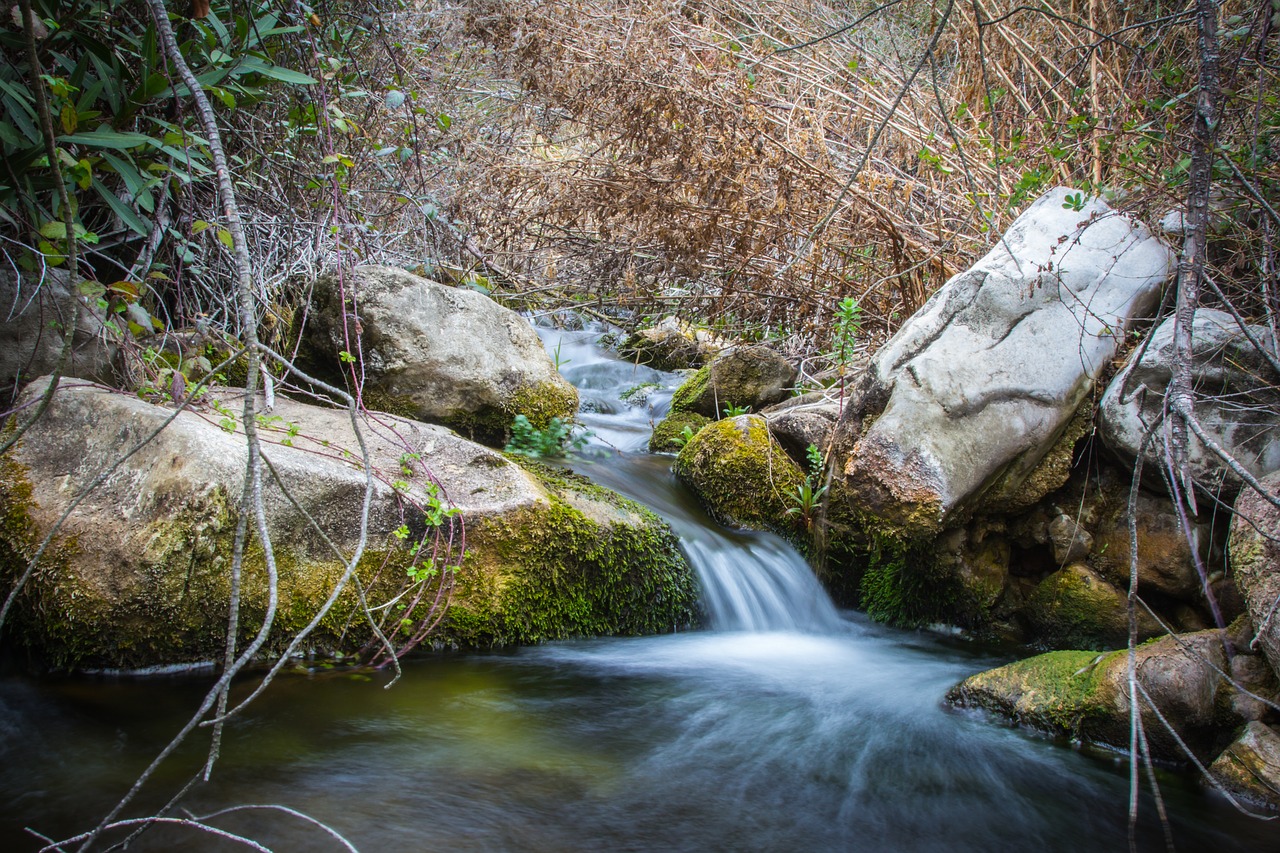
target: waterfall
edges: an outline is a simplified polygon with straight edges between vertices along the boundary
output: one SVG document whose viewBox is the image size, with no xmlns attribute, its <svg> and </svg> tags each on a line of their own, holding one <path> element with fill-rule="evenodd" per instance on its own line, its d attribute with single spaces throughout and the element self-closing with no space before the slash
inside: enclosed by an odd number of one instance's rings
<svg viewBox="0 0 1280 853">
<path fill-rule="evenodd" d="M 712 522 L 669 471 L 670 457 L 655 457 L 644 452 L 653 421 L 666 413 L 671 395 L 684 377 L 621 361 L 595 344 L 601 330 L 569 331 L 541 328 L 545 344 L 560 357 L 563 375 L 579 389 L 583 403 L 579 419 L 594 433 L 585 461 L 596 461 L 579 469 L 594 480 L 648 506 L 670 523 L 702 585 L 704 606 L 712 629 L 740 631 L 796 631 L 826 633 L 839 630 L 844 623 L 810 567 L 792 547 L 773 534 L 728 531 Z M 641 405 L 626 405 L 623 393 L 640 385 L 650 386 Z"/>
</svg>

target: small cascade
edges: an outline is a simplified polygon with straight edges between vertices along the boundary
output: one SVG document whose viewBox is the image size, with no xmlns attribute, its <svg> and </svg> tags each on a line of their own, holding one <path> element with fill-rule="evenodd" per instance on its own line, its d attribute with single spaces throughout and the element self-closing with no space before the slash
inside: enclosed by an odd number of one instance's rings
<svg viewBox="0 0 1280 853">
<path fill-rule="evenodd" d="M 788 544 L 773 534 L 732 532 L 713 523 L 670 472 L 669 457 L 654 457 L 645 452 L 653 422 L 665 415 L 672 394 L 684 377 L 625 362 L 595 344 L 604 328 L 569 331 L 540 328 L 544 343 L 553 355 L 558 354 L 562 374 L 579 389 L 582 402 L 581 420 L 592 432 L 587 461 L 579 470 L 598 482 L 644 504 L 666 519 L 680 538 L 683 550 L 698 575 L 711 628 L 718 630 L 828 633 L 841 630 L 845 623 L 805 560 Z M 629 401 L 622 398 L 630 390 Z"/>
</svg>

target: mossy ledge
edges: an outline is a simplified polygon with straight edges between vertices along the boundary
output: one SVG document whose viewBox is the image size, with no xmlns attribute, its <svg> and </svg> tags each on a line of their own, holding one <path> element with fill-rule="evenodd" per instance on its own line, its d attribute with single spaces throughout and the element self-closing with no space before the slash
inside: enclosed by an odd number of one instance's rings
<svg viewBox="0 0 1280 853">
<path fill-rule="evenodd" d="M 552 493 L 548 505 L 525 509 L 513 517 L 488 520 L 468 531 L 468 554 L 458 575 L 455 596 L 444 626 L 444 638 L 461 646 L 524 644 L 577 636 L 628 635 L 662 633 L 690 628 L 697 622 L 697 583 L 668 526 L 643 507 L 571 474 L 524 462 Z M 621 512 L 628 518 L 625 524 L 601 523 L 604 516 Z"/>
<path fill-rule="evenodd" d="M 1106 716 L 1106 697 L 1101 674 L 1106 671 L 1106 656 L 1090 651 L 1054 651 L 971 676 L 947 692 L 946 702 L 959 707 L 979 708 L 1007 718 L 1018 724 L 1052 735 L 1080 739 L 1091 735 L 1095 722 Z"/>
</svg>

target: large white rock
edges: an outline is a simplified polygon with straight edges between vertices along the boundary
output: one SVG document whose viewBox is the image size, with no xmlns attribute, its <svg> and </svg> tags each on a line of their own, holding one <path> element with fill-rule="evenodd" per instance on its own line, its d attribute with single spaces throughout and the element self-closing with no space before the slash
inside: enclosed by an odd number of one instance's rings
<svg viewBox="0 0 1280 853">
<path fill-rule="evenodd" d="M 1192 322 L 1192 376 L 1196 394 L 1195 413 L 1208 434 L 1256 478 L 1280 469 L 1280 379 L 1237 324 L 1231 313 L 1200 307 Z M 1160 423 L 1175 351 L 1175 321 L 1170 317 L 1157 328 L 1136 366 L 1119 374 L 1106 391 L 1100 407 L 1100 432 L 1107 445 L 1130 461 L 1135 458 L 1148 426 Z M 1224 491 L 1228 499 L 1238 491 L 1243 482 L 1193 434 L 1189 436 L 1190 469 L 1197 483 L 1211 492 Z M 1164 460 L 1164 449 L 1157 433 L 1157 440 L 1148 446 L 1145 458 L 1152 484 L 1165 482 L 1157 473 Z M 1274 353 L 1276 348 L 1270 330 L 1258 324 L 1247 327 L 1254 340 Z"/>
<path fill-rule="evenodd" d="M 216 658 L 226 630 L 231 552 L 248 452 L 242 428 L 236 425 L 242 403 L 225 391 L 216 407 L 209 398 L 182 412 L 70 379 L 61 384 L 48 411 L 0 461 L 0 595 L 6 596 L 44 536 L 64 513 L 69 513 L 5 627 L 5 635 L 51 667 L 136 667 Z M 373 605 L 398 595 L 412 569 L 432 567 L 430 555 L 437 545 L 453 587 L 433 616 L 434 587 L 421 603 L 410 592 L 389 630 L 399 630 L 401 618 L 445 617 L 434 636 L 440 642 L 480 645 L 544 640 L 578 634 L 645 633 L 681 627 L 692 621 L 696 584 L 668 527 L 641 507 L 563 473 L 542 475 L 438 426 L 372 412 L 360 422 L 374 475 L 366 554 L 358 572 Z M 298 505 L 264 469 L 263 512 L 278 562 L 280 608 L 267 653 L 279 653 L 289 637 L 312 618 L 343 572 L 359 541 L 366 482 L 359 442 L 347 412 L 299 403 L 280 396 L 271 415 L 259 417 L 264 455 Z M 350 585 L 312 639 L 318 648 L 355 654 L 369 636 Z M 244 631 L 255 631 L 266 601 L 265 562 L 255 535 L 245 556 Z M 431 528 L 432 489 L 460 515 L 441 520 L 442 541 L 428 536 L 421 552 L 411 547 Z M 71 503 L 101 472 L 110 475 L 77 506 Z M 28 402 L 48 383 L 36 380 L 23 393 Z"/>
<path fill-rule="evenodd" d="M 980 261 L 945 284 L 872 359 L 857 402 L 847 409 L 842 426 L 843 497 L 859 513 L 872 515 L 907 536 L 934 534 L 955 514 L 971 508 L 996 481 L 1005 495 L 1016 489 L 1057 441 L 1135 318 L 1148 314 L 1175 261 L 1170 249 L 1143 225 L 1092 198 L 1079 210 L 1063 207 L 1069 191 L 1060 187 L 1041 197 L 1016 220 L 1000 242 Z"/>
<path fill-rule="evenodd" d="M 337 275 L 324 276 L 315 285 L 308 335 L 312 357 L 329 375 L 343 367 L 341 352 L 355 352 L 357 327 L 362 337 L 364 389 L 370 405 L 427 421 L 442 423 L 483 440 L 500 441 L 516 414 L 524 414 L 540 429 L 553 417 L 569 419 L 577 412 L 577 391 L 560 376 L 528 321 L 477 291 L 446 286 L 392 267 L 360 266 L 339 279 Z"/>
</svg>

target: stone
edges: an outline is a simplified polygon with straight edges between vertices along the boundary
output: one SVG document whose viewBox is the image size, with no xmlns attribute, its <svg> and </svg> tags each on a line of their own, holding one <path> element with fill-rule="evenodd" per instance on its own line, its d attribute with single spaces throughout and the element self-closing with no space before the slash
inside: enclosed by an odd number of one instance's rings
<svg viewBox="0 0 1280 853">
<path fill-rule="evenodd" d="M 745 407 L 757 411 L 786 398 L 798 373 L 797 368 L 776 352 L 763 345 L 745 345 L 726 350 L 688 379 L 674 394 L 671 405 L 672 412 L 692 411 L 717 420 L 730 406 Z"/>
<path fill-rule="evenodd" d="M 771 433 L 798 464 L 806 464 L 808 446 L 815 446 L 825 454 L 829 447 L 829 441 L 839 416 L 839 403 L 827 399 L 820 393 L 795 398 L 795 404 L 789 405 L 790 401 L 774 405 L 763 413 Z"/>
<path fill-rule="evenodd" d="M 677 477 L 692 489 L 716 521 L 729 525 L 759 529 L 791 530 L 796 523 L 786 511 L 794 505 L 792 496 L 804 481 L 804 475 L 769 432 L 764 418 L 757 415 L 743 415 L 714 422 L 706 426 L 687 442 L 678 455 L 674 466 Z"/>
<path fill-rule="evenodd" d="M 1098 649 L 1113 648 L 1126 642 L 1128 635 L 1127 595 L 1109 583 L 1087 565 L 1076 563 L 1054 572 L 1040 582 L 1027 604 L 1027 614 L 1036 640 L 1054 648 Z M 1138 609 L 1140 640 L 1161 634 L 1160 625 L 1142 608 Z"/>
<path fill-rule="evenodd" d="M 676 317 L 670 315 L 651 328 L 639 330 L 629 336 L 617 349 L 622 358 L 663 371 L 673 371 L 701 367 L 715 355 L 718 349 L 708 341 L 684 330 Z"/>
<path fill-rule="evenodd" d="M 947 702 L 958 707 L 982 708 L 1024 726 L 1073 739 L 1127 749 L 1129 745 L 1129 720 L 1128 651 L 1123 650 L 1106 653 L 1072 650 L 1050 652 L 971 676 L 947 692 Z M 1136 648 L 1136 678 L 1150 698 L 1199 759 L 1212 755 L 1223 734 L 1242 722 L 1223 700 L 1233 691 L 1218 674 L 1228 667 L 1220 633 L 1215 630 L 1160 638 Z M 1141 704 L 1143 725 L 1154 758 L 1185 762 L 1186 755 L 1144 700 Z"/>
<path fill-rule="evenodd" d="M 1256 632 L 1249 645 L 1264 654 L 1276 672 L 1280 672 L 1280 615 L 1277 610 L 1280 599 L 1280 509 L 1251 488 L 1245 488 L 1236 500 L 1228 548 L 1234 582 L 1244 597 L 1246 608 Z M 1261 480 L 1267 494 L 1273 499 L 1280 497 L 1280 473 L 1274 473 Z"/>
<path fill-rule="evenodd" d="M 341 283 L 335 274 L 317 280 L 313 294 L 313 307 L 306 331 L 306 364 L 321 376 L 338 379 L 344 365 L 342 352 L 354 352 L 359 329 L 363 351 L 364 394 L 367 405 L 419 420 L 440 423 L 488 443 L 501 444 L 515 416 L 523 413 L 535 428 L 544 429 L 553 417 L 569 421 L 577 412 L 578 393 L 558 372 L 535 331 L 525 319 L 475 290 L 449 287 L 392 267 L 358 266 Z"/>
<path fill-rule="evenodd" d="M 1136 528 L 1138 543 L 1139 593 L 1154 591 L 1183 601 L 1198 602 L 1203 600 L 1200 578 L 1196 568 L 1197 555 L 1207 565 L 1213 533 L 1211 522 L 1189 517 L 1191 531 L 1190 538 L 1184 531 L 1176 509 L 1167 497 L 1140 492 L 1136 504 Z M 1094 565 L 1112 582 L 1127 587 L 1130 574 L 1129 524 L 1127 519 L 1128 487 L 1119 484 L 1107 497 L 1095 527 Z"/>
<path fill-rule="evenodd" d="M 982 504 L 985 491 L 998 485 L 1003 495 L 1013 495 L 1061 438 L 1135 320 L 1149 314 L 1173 266 L 1172 251 L 1143 225 L 1091 198 L 1080 211 L 1063 207 L 1069 189 L 1058 187 L 1036 201 L 983 259 L 945 284 L 877 353 L 852 395 L 838 429 L 839 499 L 905 537 L 929 537 Z M 1024 506 L 1035 495 L 1018 496 Z"/>
<path fill-rule="evenodd" d="M 648 448 L 652 453 L 678 453 L 691 436 L 711 422 L 710 418 L 695 412 L 676 412 L 671 414 L 656 425 L 650 437 Z M 689 434 L 684 433 L 687 427 Z"/>
<path fill-rule="evenodd" d="M 0 272 L 0 389 L 8 389 L 52 372 L 57 363 L 62 346 L 65 326 L 73 315 L 76 301 L 81 304 L 81 314 L 74 338 L 71 357 L 63 376 L 99 381 L 110 381 L 113 376 L 112 362 L 116 354 L 115 335 L 105 328 L 101 314 L 81 294 L 72 292 L 66 273 L 60 270 L 47 270 L 43 278 Z"/>
<path fill-rule="evenodd" d="M 1209 767 L 1210 776 L 1229 793 L 1238 799 L 1273 812 L 1280 811 L 1280 736 L 1271 728 L 1258 721 L 1250 721 L 1244 727 L 1239 736 Z"/>
<path fill-rule="evenodd" d="M 1248 339 L 1230 314 L 1214 309 L 1198 308 L 1192 324 L 1192 375 L 1195 391 L 1195 413 L 1205 431 L 1257 479 L 1280 468 L 1280 378 Z M 1160 423 L 1175 350 L 1175 323 L 1172 317 L 1158 326 L 1137 362 L 1121 371 L 1108 387 L 1100 405 L 1100 433 L 1106 445 L 1127 461 L 1135 460 L 1148 426 Z M 1239 491 L 1243 481 L 1193 434 L 1189 438 L 1189 463 L 1192 475 L 1200 488 L 1229 500 Z M 1143 460 L 1152 486 L 1163 488 L 1164 479 L 1158 473 L 1164 464 L 1163 442 L 1149 444 Z M 1258 325 L 1247 327 L 1255 340 L 1275 353 L 1275 343 L 1268 328 Z"/>
<path fill-rule="evenodd" d="M 141 667 L 216 659 L 225 640 L 230 558 L 247 455 L 244 433 L 226 431 L 242 404 L 228 392 L 209 396 L 182 413 L 97 387 L 60 387 L 48 411 L 0 462 L 0 580 L 5 591 L 26 568 L 37 544 L 99 471 L 109 474 L 70 514 L 20 597 L 6 635 L 50 669 Z M 357 571 L 373 604 L 385 603 L 404 590 L 412 572 L 433 567 L 452 584 L 442 611 L 431 611 L 436 589 L 395 619 L 443 618 L 430 640 L 443 645 L 487 646 L 586 635 L 652 633 L 688 626 L 695 620 L 696 582 L 668 526 L 640 506 L 568 474 L 529 463 L 526 467 L 440 427 L 372 413 L 361 422 L 373 470 L 367 549 Z M 299 403 L 279 394 L 273 414 L 260 420 L 265 458 L 272 464 L 263 474 L 264 513 L 279 568 L 279 612 L 264 654 L 281 654 L 289 637 L 313 619 L 345 570 L 344 559 L 358 548 L 366 483 L 359 444 L 348 412 Z M 350 584 L 307 642 L 306 648 L 356 655 L 370 635 Z M 255 537 L 246 554 L 242 642 L 256 631 L 267 599 L 263 551 Z M 442 530 L 443 565 L 422 562 L 412 546 L 436 524 Z M 42 392 L 40 382 L 25 390 L 26 400 Z M 138 450 L 111 469 L 129 449 Z"/>
<path fill-rule="evenodd" d="M 1054 563 L 1064 567 L 1067 563 L 1080 561 L 1088 557 L 1093 545 L 1093 536 L 1074 519 L 1064 513 L 1055 517 L 1048 525 L 1047 534 L 1053 549 Z"/>
</svg>

